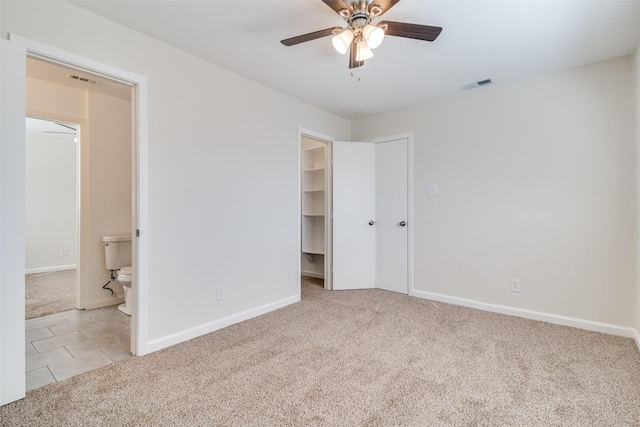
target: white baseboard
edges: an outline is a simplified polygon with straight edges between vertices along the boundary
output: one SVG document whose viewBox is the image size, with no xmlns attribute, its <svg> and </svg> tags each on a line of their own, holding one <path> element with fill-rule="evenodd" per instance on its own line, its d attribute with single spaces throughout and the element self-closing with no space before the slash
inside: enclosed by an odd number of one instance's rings
<svg viewBox="0 0 640 427">
<path fill-rule="evenodd" d="M 118 304 L 124 303 L 124 295 L 122 294 L 121 296 L 117 296 L 89 302 L 85 305 L 84 309 L 89 310 L 110 306 Z"/>
<path fill-rule="evenodd" d="M 183 331 L 149 341 L 143 354 L 151 353 L 180 343 L 235 324 L 270 312 L 300 301 L 300 295 L 298 294 L 270 303 L 226 317 Z"/>
<path fill-rule="evenodd" d="M 30 274 L 41 273 L 59 271 L 75 269 L 77 268 L 77 264 L 72 264 L 74 265 L 66 265 L 58 266 L 44 267 L 28 269 L 25 270 L 25 274 Z"/>
<path fill-rule="evenodd" d="M 637 330 L 633 328 L 598 322 L 574 318 L 530 310 L 511 307 L 507 306 L 492 304 L 464 298 L 450 296 L 412 289 L 412 295 L 419 298 L 472 308 L 497 313 L 546 322 L 559 325 L 572 327 L 619 336 L 634 338 L 640 351 L 640 336 Z"/>
<path fill-rule="evenodd" d="M 301 270 L 301 275 L 315 278 L 324 279 L 324 275 L 323 273 L 319 273 L 306 270 Z"/>
</svg>

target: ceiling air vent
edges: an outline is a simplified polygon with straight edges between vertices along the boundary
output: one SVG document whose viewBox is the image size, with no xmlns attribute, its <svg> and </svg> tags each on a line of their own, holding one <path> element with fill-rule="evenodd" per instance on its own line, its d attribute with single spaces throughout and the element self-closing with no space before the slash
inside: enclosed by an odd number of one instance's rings
<svg viewBox="0 0 640 427">
<path fill-rule="evenodd" d="M 100 83 L 99 81 L 82 76 L 71 74 L 67 76 L 71 79 L 81 82 L 94 85 L 99 85 Z"/>
<path fill-rule="evenodd" d="M 461 86 L 461 87 L 463 91 L 467 91 L 481 87 L 491 85 L 495 82 L 490 78 L 489 78 L 487 79 L 486 79 L 475 82 Z"/>
</svg>

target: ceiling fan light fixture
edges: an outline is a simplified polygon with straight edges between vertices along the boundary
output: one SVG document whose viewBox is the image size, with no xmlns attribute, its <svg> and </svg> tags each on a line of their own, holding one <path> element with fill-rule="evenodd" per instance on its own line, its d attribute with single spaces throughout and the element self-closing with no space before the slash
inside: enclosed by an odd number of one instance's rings
<svg viewBox="0 0 640 427">
<path fill-rule="evenodd" d="M 374 49 L 381 45 L 383 41 L 385 36 L 385 32 L 383 28 L 378 26 L 375 26 L 371 24 L 367 24 L 363 29 L 362 33 L 364 38 L 367 42 L 367 44 L 370 49 Z"/>
<path fill-rule="evenodd" d="M 391 21 L 383 21 L 376 24 L 372 22 L 400 1 L 398 0 L 321 0 L 346 21 L 347 25 L 343 27 L 336 26 L 281 40 L 282 45 L 289 47 L 332 35 L 332 44 L 337 52 L 341 54 L 349 54 L 349 69 L 354 69 L 364 65 L 364 61 L 374 56 L 372 50 L 380 46 L 386 35 L 430 42 L 435 41 L 442 31 L 442 27 Z"/>
<path fill-rule="evenodd" d="M 372 51 L 367 44 L 366 40 L 362 40 L 357 42 L 357 46 L 356 61 L 364 61 L 373 57 L 374 55 Z"/>
<path fill-rule="evenodd" d="M 332 43 L 334 48 L 338 53 L 342 54 L 346 54 L 348 51 L 354 36 L 353 32 L 349 28 L 345 28 L 343 31 L 336 35 L 332 39 Z"/>
</svg>

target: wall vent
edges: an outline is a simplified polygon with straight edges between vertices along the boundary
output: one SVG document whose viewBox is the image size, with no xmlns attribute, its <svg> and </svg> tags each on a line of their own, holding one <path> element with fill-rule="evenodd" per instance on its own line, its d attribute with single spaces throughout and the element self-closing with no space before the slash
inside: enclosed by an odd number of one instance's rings
<svg viewBox="0 0 640 427">
<path fill-rule="evenodd" d="M 461 86 L 462 91 L 467 91 L 478 88 L 484 86 L 486 86 L 494 84 L 494 82 L 491 78 L 487 78 L 487 79 L 482 80 L 468 84 Z"/>
<path fill-rule="evenodd" d="M 94 85 L 98 85 L 101 83 L 97 80 L 96 80 L 82 76 L 73 74 L 69 74 L 71 75 L 68 75 L 68 78 L 81 82 Z"/>
</svg>

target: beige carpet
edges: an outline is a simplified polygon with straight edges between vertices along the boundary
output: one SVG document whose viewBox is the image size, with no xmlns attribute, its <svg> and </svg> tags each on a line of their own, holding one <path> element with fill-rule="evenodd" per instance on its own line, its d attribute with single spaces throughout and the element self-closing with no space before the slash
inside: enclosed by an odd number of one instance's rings
<svg viewBox="0 0 640 427">
<path fill-rule="evenodd" d="M 73 378 L 29 392 L 24 400 L 0 408 L 0 423 L 7 426 L 101 425 L 110 426 L 480 426 L 640 426 L 640 355 L 633 340 L 417 299 L 380 290 L 328 292 L 313 284 L 305 283 L 302 302 L 144 357 L 128 359 Z"/>
<path fill-rule="evenodd" d="M 70 310 L 76 308 L 76 269 L 52 272 L 29 274 L 25 275 L 25 318 L 30 319 Z"/>
</svg>

